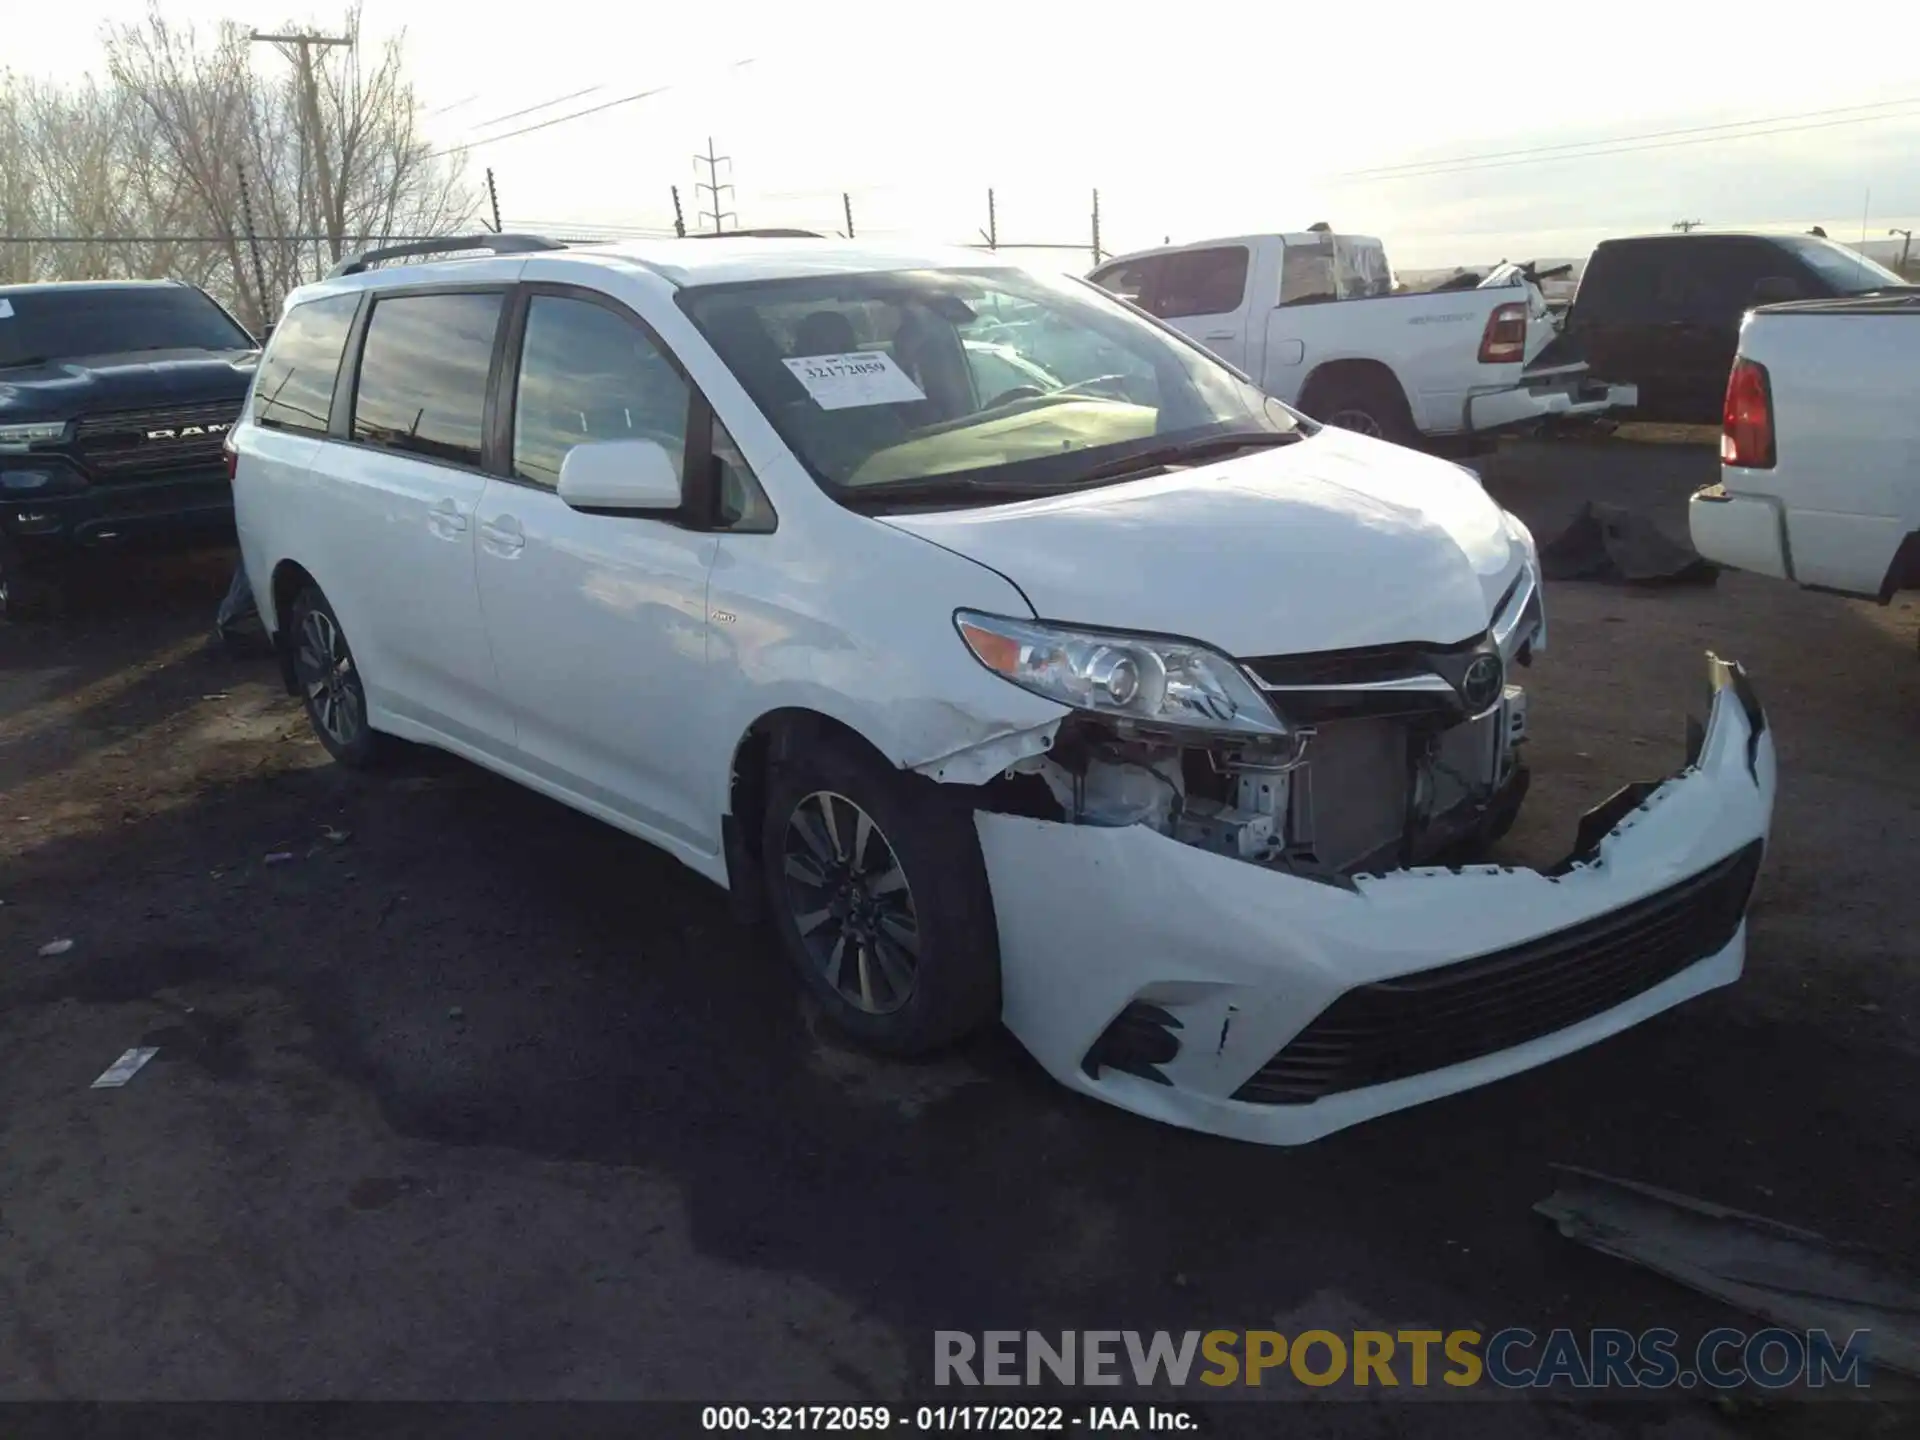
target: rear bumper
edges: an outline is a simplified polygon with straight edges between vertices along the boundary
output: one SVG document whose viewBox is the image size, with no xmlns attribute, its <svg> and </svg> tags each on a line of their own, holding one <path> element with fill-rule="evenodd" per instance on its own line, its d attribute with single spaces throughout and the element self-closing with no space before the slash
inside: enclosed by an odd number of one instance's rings
<svg viewBox="0 0 1920 1440">
<path fill-rule="evenodd" d="M 1779 503 L 1768 497 L 1736 495 L 1717 483 L 1697 491 L 1689 501 L 1689 529 L 1692 546 L 1703 558 L 1726 567 L 1788 580 L 1794 579 L 1785 533 L 1784 520 Z"/>
<path fill-rule="evenodd" d="M 1465 428 L 1471 433 L 1485 433 L 1552 419 L 1565 419 L 1594 416 L 1613 409 L 1630 409 L 1638 403 L 1637 386 L 1593 381 L 1580 373 L 1538 376 L 1517 387 L 1471 395 L 1466 402 Z"/>
<path fill-rule="evenodd" d="M 234 541 L 232 491 L 224 470 L 148 481 L 128 481 L 90 487 L 78 493 L 41 497 L 29 493 L 0 495 L 0 528 L 25 558 L 108 548 L 185 549 Z"/>
</svg>

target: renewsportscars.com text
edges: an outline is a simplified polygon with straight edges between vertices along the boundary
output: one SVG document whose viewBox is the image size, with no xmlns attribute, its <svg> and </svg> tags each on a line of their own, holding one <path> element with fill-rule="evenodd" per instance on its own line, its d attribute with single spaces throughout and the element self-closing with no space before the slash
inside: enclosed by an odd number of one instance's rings
<svg viewBox="0 0 1920 1440">
<path fill-rule="evenodd" d="M 1839 1338 L 1824 1330 L 1715 1328 L 1688 1344 L 1675 1330 L 1553 1329 L 1541 1334 L 1521 1326 L 1485 1334 L 1470 1329 L 1308 1330 L 1291 1335 L 1271 1330 L 1037 1332 L 1033 1331 L 935 1331 L 936 1386 L 1202 1386 L 1215 1387 L 1309 1386 L 1628 1389 L 1867 1386 L 1870 1332 L 1858 1330 Z"/>
</svg>

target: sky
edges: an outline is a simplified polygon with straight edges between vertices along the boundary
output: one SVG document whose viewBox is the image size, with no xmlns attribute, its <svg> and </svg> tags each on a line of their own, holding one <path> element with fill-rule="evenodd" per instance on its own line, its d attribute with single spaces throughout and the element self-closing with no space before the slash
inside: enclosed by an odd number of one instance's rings
<svg viewBox="0 0 1920 1440">
<path fill-rule="evenodd" d="M 1001 242 L 1090 245 L 1092 192 L 1099 189 L 1105 252 L 1222 235 L 1305 229 L 1311 222 L 1382 237 L 1399 269 L 1586 253 L 1598 239 L 1697 219 L 1714 228 L 1824 228 L 1843 241 L 1920 225 L 1920 77 L 1899 34 L 1873 45 L 1869 12 L 1836 33 L 1742 22 L 1709 0 L 1614 0 L 1556 27 L 1531 23 L 1552 7 L 1512 10 L 1378 1 L 1352 8 L 1210 1 L 1115 5 L 993 0 L 933 8 L 844 0 L 827 7 L 749 0 L 670 5 L 541 0 L 506 8 L 445 0 L 365 0 L 363 35 L 403 32 L 428 135 L 466 163 L 476 184 L 491 166 L 508 228 L 669 228 L 676 184 L 690 228 L 716 207 L 692 158 L 711 141 L 721 155 L 725 223 L 844 230 L 843 191 L 861 237 L 978 241 L 993 188 Z M 51 79 L 99 69 L 102 28 L 140 20 L 146 0 L 74 0 L 64 5 L 16 5 L 7 22 L 7 64 Z M 338 30 L 344 11 L 287 8 L 284 0 L 165 0 L 171 21 Z M 516 136 L 506 133 L 599 107 L 605 109 Z"/>
</svg>

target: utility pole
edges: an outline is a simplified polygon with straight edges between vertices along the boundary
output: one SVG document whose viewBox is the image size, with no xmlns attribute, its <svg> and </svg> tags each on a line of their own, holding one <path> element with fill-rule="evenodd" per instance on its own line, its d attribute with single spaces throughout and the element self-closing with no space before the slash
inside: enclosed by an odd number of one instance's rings
<svg viewBox="0 0 1920 1440">
<path fill-rule="evenodd" d="M 674 213 L 674 227 L 676 236 L 683 239 L 687 233 L 684 221 L 680 193 L 677 185 L 670 186 Z"/>
<path fill-rule="evenodd" d="M 493 169 L 488 167 L 485 173 L 487 190 L 491 209 L 493 230 L 497 234 L 502 232 L 502 222 Z"/>
<path fill-rule="evenodd" d="M 846 228 L 845 235 L 850 240 L 854 238 L 854 224 L 849 192 L 843 192 L 843 210 L 845 217 Z"/>
<path fill-rule="evenodd" d="M 987 191 L 987 213 L 988 221 L 987 228 L 981 232 L 989 250 L 997 250 L 997 218 L 995 192 L 990 186 Z"/>
<path fill-rule="evenodd" d="M 237 162 L 237 167 L 242 218 L 250 250 L 255 274 L 259 324 L 263 330 L 270 324 L 269 300 L 267 295 L 262 258 L 251 206 L 250 193 L 244 162 Z"/>
<path fill-rule="evenodd" d="M 1093 264 L 1098 266 L 1104 258 L 1101 239 L 1099 190 L 1095 188 L 1092 192 L 1092 208 L 1091 219 Z"/>
<path fill-rule="evenodd" d="M 303 138 L 303 152 L 310 152 L 315 174 L 322 229 L 327 236 L 332 261 L 338 262 L 344 250 L 344 208 L 335 192 L 332 163 L 320 117 L 317 82 L 312 52 L 314 48 L 354 47 L 354 36 L 331 37 L 312 33 L 270 34 L 251 32 L 249 42 L 271 44 L 295 65 Z"/>
<path fill-rule="evenodd" d="M 1910 251 L 1913 232 L 1911 228 L 1896 228 L 1889 229 L 1889 236 L 1897 235 L 1903 237 L 1903 246 L 1898 268 L 1904 279 Z"/>
<path fill-rule="evenodd" d="M 1677 221 L 1671 227 L 1675 232 L 1688 233 L 1704 224 L 1698 219 Z"/>
<path fill-rule="evenodd" d="M 708 179 L 704 183 L 696 182 L 696 192 L 706 192 L 712 196 L 713 210 L 698 210 L 696 218 L 713 220 L 713 234 L 723 233 L 726 219 L 731 218 L 738 222 L 737 214 L 723 207 L 722 192 L 732 193 L 734 188 L 731 183 L 723 183 L 718 181 L 718 165 L 725 164 L 730 165 L 730 157 L 715 155 L 711 136 L 705 155 L 695 154 L 695 166 L 706 165 Z"/>
</svg>

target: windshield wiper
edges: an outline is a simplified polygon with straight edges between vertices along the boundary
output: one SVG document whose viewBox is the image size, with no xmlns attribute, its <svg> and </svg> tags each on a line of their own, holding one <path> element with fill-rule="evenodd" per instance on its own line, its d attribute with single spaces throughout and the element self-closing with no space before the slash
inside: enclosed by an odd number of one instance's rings
<svg viewBox="0 0 1920 1440">
<path fill-rule="evenodd" d="M 1201 437 L 1148 449 L 1097 466 L 1076 476 L 1065 488 L 1069 488 L 1181 464 L 1195 464 L 1224 457 L 1242 449 L 1273 448 L 1294 443 L 1305 438 L 1303 430 L 1276 432 L 1251 432 Z"/>
<path fill-rule="evenodd" d="M 44 355 L 30 356 L 12 359 L 0 359 L 0 370 L 15 368 L 25 368 L 49 363 L 53 357 Z"/>
</svg>

